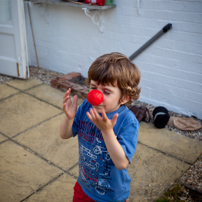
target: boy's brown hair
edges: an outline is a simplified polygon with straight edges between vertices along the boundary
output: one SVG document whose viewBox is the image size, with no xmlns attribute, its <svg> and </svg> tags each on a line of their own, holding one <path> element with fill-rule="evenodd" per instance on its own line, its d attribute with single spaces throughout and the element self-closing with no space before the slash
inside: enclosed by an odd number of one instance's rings
<svg viewBox="0 0 202 202">
<path fill-rule="evenodd" d="M 137 100 L 139 97 L 140 91 L 140 87 L 138 87 L 138 85 L 140 81 L 141 74 L 139 69 L 130 61 L 128 57 L 121 53 L 115 52 L 107 54 L 106 54 L 99 57 L 93 62 L 89 69 L 88 74 L 87 84 L 90 85 L 90 81 L 93 80 L 103 85 L 111 84 L 112 86 L 116 86 L 121 90 L 122 96 L 124 95 L 128 95 L 130 96 L 130 100 Z"/>
</svg>

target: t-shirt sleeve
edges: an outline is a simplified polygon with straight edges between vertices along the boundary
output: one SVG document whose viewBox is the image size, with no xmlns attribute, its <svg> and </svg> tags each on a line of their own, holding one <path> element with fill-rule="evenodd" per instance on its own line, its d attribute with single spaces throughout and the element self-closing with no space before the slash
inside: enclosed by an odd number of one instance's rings
<svg viewBox="0 0 202 202">
<path fill-rule="evenodd" d="M 84 100 L 83 102 L 79 107 L 76 113 L 72 127 L 73 137 L 75 137 L 78 133 L 79 120 L 81 120 L 83 115 L 85 114 L 87 109 L 89 108 L 89 104 L 88 104 L 87 100 Z"/>
<path fill-rule="evenodd" d="M 72 127 L 73 137 L 75 137 L 78 133 L 78 129 L 77 131 L 78 127 L 79 122 L 78 124 L 78 119 L 75 115 L 74 121 Z"/>
<path fill-rule="evenodd" d="M 123 149 L 130 163 L 132 162 L 132 159 L 134 154 L 136 150 L 138 138 L 139 124 L 139 123 L 136 118 L 132 118 L 130 117 L 124 121 L 122 127 L 122 131 L 121 129 L 119 136 L 118 134 L 117 138 Z"/>
<path fill-rule="evenodd" d="M 81 110 L 83 105 L 83 102 L 79 107 L 76 113 L 73 123 L 72 127 L 73 137 L 75 137 L 78 133 L 79 118 L 81 114 Z"/>
</svg>

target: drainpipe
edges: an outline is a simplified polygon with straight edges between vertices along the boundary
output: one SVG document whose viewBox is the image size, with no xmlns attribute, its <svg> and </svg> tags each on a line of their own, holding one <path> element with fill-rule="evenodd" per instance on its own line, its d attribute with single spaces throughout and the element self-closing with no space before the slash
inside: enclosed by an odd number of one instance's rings
<svg viewBox="0 0 202 202">
<path fill-rule="evenodd" d="M 148 47 L 153 43 L 160 37 L 172 28 L 172 24 L 168 23 L 170 24 L 168 24 L 165 26 L 156 34 L 142 46 L 135 52 L 128 58 L 132 61 L 134 58 L 135 58 L 141 53 Z"/>
</svg>

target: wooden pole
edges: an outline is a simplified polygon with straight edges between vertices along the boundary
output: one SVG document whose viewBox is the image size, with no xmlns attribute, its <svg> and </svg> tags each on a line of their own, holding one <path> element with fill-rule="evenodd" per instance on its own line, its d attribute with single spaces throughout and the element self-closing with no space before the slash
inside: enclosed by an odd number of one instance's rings
<svg viewBox="0 0 202 202">
<path fill-rule="evenodd" d="M 28 6 L 28 11 L 29 15 L 30 23 L 32 34 L 34 45 L 36 58 L 38 67 L 39 70 L 39 62 L 37 52 L 35 40 L 33 29 L 31 16 L 30 7 L 29 3 L 27 4 Z"/>
</svg>

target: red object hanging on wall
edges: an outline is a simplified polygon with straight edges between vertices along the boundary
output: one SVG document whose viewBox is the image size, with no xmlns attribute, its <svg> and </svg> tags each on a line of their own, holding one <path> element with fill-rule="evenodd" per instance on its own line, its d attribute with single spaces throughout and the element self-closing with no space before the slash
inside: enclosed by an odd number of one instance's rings
<svg viewBox="0 0 202 202">
<path fill-rule="evenodd" d="M 92 2 L 91 0 L 84 0 L 85 5 L 86 4 L 90 4 L 91 3 L 96 4 L 100 6 L 104 6 L 105 4 L 105 0 L 97 0 Z M 94 3 L 95 2 L 97 3 Z"/>
<path fill-rule="evenodd" d="M 105 4 L 105 0 L 97 0 L 97 5 L 102 6 L 106 5 Z"/>
<path fill-rule="evenodd" d="M 84 0 L 85 5 L 86 4 L 90 4 L 91 2 L 91 0 Z"/>
</svg>

